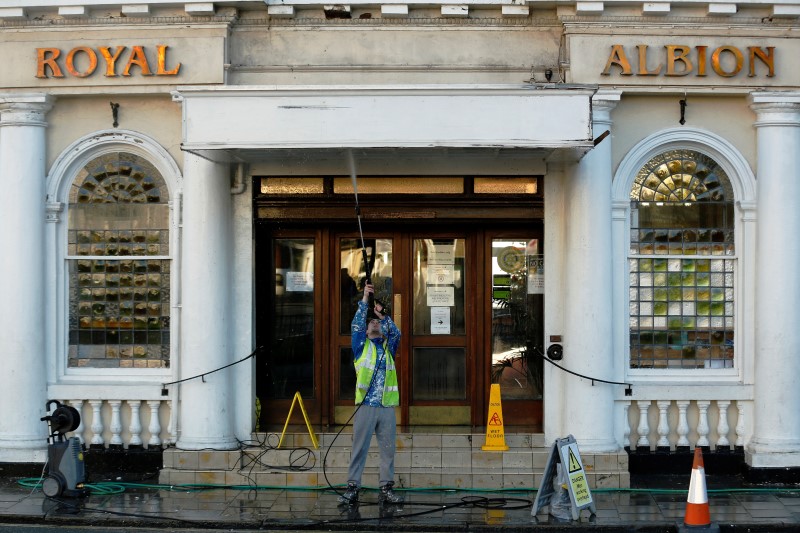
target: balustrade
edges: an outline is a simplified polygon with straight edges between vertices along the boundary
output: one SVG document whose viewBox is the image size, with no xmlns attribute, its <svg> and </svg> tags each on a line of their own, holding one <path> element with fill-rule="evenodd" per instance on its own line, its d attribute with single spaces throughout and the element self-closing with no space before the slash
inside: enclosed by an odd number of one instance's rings
<svg viewBox="0 0 800 533">
<path fill-rule="evenodd" d="M 171 406 L 169 400 L 113 399 L 97 400 L 99 399 L 83 400 L 74 399 L 63 402 L 77 409 L 81 416 L 80 426 L 69 436 L 76 436 L 83 442 L 92 446 L 115 447 L 159 447 L 164 443 L 175 443 L 176 437 L 163 428 L 162 417 L 168 420 L 171 415 Z M 142 409 L 143 402 L 147 404 L 147 409 Z M 165 424 L 168 429 L 172 424 Z"/>
<path fill-rule="evenodd" d="M 720 451 L 727 451 L 734 447 L 740 450 L 745 444 L 752 427 L 752 421 L 748 420 L 746 414 L 752 411 L 747 407 L 753 403 L 749 400 L 711 400 L 705 399 L 699 400 L 635 399 L 635 410 L 630 408 L 634 402 L 628 400 L 621 402 L 624 414 L 623 419 L 626 423 L 622 429 L 624 444 L 639 450 L 671 450 L 688 449 L 697 446 Z"/>
</svg>

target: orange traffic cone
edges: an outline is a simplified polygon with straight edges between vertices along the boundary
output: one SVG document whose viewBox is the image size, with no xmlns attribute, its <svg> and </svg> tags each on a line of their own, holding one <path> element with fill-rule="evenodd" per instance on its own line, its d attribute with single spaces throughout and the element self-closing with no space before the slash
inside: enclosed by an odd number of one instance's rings
<svg viewBox="0 0 800 533">
<path fill-rule="evenodd" d="M 700 529 L 719 531 L 718 525 L 711 525 L 710 510 L 708 500 L 702 451 L 700 447 L 696 447 L 694 456 L 693 465 L 689 489 L 683 527 L 679 528 L 680 532 L 696 528 Z"/>
</svg>

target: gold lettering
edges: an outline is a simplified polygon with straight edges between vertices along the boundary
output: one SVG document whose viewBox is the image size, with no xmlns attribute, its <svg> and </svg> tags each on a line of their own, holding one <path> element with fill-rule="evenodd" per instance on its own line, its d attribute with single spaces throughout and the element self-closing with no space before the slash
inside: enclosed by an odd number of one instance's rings
<svg viewBox="0 0 800 533">
<path fill-rule="evenodd" d="M 97 55 L 90 47 L 76 47 L 69 51 L 66 57 L 66 66 L 67 70 L 72 76 L 82 78 L 91 75 L 95 70 L 97 66 Z M 80 51 L 87 55 L 89 62 L 87 69 L 83 72 L 78 71 L 75 67 L 74 62 L 74 58 Z"/>
<path fill-rule="evenodd" d="M 157 45 L 157 56 L 158 60 L 157 69 L 157 75 L 174 76 L 178 74 L 181 67 L 181 62 L 177 63 L 176 67 L 168 72 L 166 69 L 166 55 L 168 47 L 167 45 Z"/>
<path fill-rule="evenodd" d="M 739 73 L 743 66 L 743 55 L 739 49 L 733 46 L 726 45 L 718 48 L 712 53 L 712 68 L 718 76 L 727 77 L 732 77 Z M 728 52 L 734 55 L 735 61 L 735 66 L 733 71 L 725 71 L 721 63 L 721 56 L 723 52 Z"/>
<path fill-rule="evenodd" d="M 37 48 L 37 78 L 49 78 L 46 72 L 46 68 L 50 68 L 53 77 L 58 78 L 64 77 L 62 72 L 56 61 L 62 51 L 56 48 Z"/>
<path fill-rule="evenodd" d="M 116 77 L 117 75 L 115 69 L 116 62 L 121 54 L 126 48 L 125 46 L 117 46 L 114 54 L 112 55 L 110 51 L 110 47 L 100 47 L 99 49 L 102 55 L 106 62 L 106 70 L 105 77 Z"/>
<path fill-rule="evenodd" d="M 659 75 L 663 67 L 663 63 L 658 66 L 655 70 L 649 71 L 647 69 L 647 53 L 648 45 L 641 45 L 637 45 L 639 56 L 639 68 L 638 75 L 647 76 L 654 76 Z"/>
<path fill-rule="evenodd" d="M 767 53 L 759 47 L 748 47 L 749 55 L 749 72 L 748 76 L 752 77 L 756 76 L 755 69 L 755 58 L 758 57 L 768 68 L 767 77 L 774 77 L 774 53 L 775 47 L 767 47 Z"/>
<path fill-rule="evenodd" d="M 689 74 L 693 71 L 693 63 L 688 57 L 690 50 L 690 46 L 678 45 L 666 45 L 667 53 L 667 65 L 666 76 L 685 76 Z M 676 73 L 675 66 L 676 62 L 683 62 L 684 68 L 680 71 Z M 677 51 L 680 55 L 675 55 Z"/>
<path fill-rule="evenodd" d="M 696 46 L 697 54 L 697 64 L 698 62 L 697 76 L 702 77 L 706 76 L 707 54 L 707 46 L 701 46 Z"/>
<path fill-rule="evenodd" d="M 629 62 L 625 54 L 623 46 L 618 44 L 616 45 L 612 45 L 612 50 L 602 74 L 603 75 L 610 75 L 610 70 L 613 65 L 616 65 L 621 68 L 621 75 L 626 76 L 632 75 L 632 70 Z"/>
<path fill-rule="evenodd" d="M 140 67 L 142 75 L 147 76 L 152 75 L 147 59 L 142 46 L 134 46 L 132 49 L 131 55 L 122 74 L 124 76 L 130 76 L 130 69 L 134 64 Z"/>
</svg>

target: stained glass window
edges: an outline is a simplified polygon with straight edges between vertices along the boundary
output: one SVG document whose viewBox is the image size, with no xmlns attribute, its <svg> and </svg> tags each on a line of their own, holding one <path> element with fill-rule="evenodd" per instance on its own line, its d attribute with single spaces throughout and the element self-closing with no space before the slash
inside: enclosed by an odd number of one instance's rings
<svg viewBox="0 0 800 533">
<path fill-rule="evenodd" d="M 734 348 L 734 282 L 736 270 L 733 194 L 727 174 L 714 160 L 696 151 L 674 150 L 660 154 L 649 161 L 638 172 L 631 191 L 631 236 L 629 261 L 630 277 L 630 368 L 727 368 L 733 366 Z"/>
<path fill-rule="evenodd" d="M 164 179 L 154 166 L 139 156 L 120 152 L 103 155 L 93 160 L 82 169 L 72 184 L 69 194 L 68 224 L 69 326 L 68 366 L 95 368 L 169 368 L 170 338 L 170 268 L 168 191 Z"/>
</svg>

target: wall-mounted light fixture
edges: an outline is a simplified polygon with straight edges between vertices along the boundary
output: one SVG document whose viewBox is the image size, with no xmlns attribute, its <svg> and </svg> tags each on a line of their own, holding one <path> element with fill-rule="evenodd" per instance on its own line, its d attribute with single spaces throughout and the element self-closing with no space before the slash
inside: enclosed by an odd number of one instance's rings
<svg viewBox="0 0 800 533">
<path fill-rule="evenodd" d="M 558 67 L 545 65 L 534 65 L 531 70 L 531 83 L 559 83 L 563 81 L 560 76 Z"/>
</svg>

